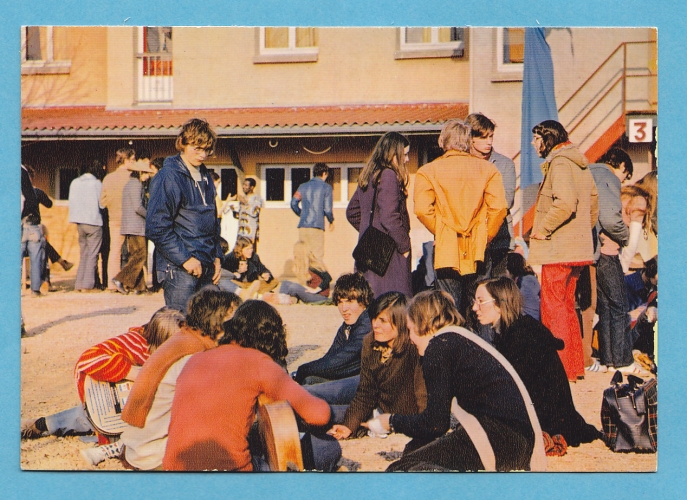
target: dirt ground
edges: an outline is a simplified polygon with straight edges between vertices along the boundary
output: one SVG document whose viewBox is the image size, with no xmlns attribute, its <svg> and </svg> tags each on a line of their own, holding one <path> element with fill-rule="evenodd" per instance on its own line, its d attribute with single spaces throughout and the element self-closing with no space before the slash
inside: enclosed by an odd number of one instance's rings
<svg viewBox="0 0 687 500">
<path fill-rule="evenodd" d="M 68 273 L 54 272 L 53 282 L 59 290 L 34 299 L 26 292 L 22 293 L 21 303 L 28 336 L 21 339 L 21 418 L 35 418 L 67 409 L 79 403 L 72 368 L 80 354 L 90 346 L 113 336 L 126 332 L 129 327 L 144 324 L 156 310 L 164 305 L 162 293 L 140 296 L 115 294 L 108 292 L 82 294 L 72 291 L 75 269 Z M 294 370 L 301 364 L 318 358 L 326 352 L 341 321 L 337 309 L 332 306 L 299 305 L 277 307 L 287 326 L 289 351 L 288 364 L 289 371 Z M 95 467 L 85 464 L 78 451 L 95 445 L 76 437 L 59 438 L 51 436 L 33 440 L 21 440 L 20 467 L 25 470 L 125 470 L 118 460 L 108 460 Z M 655 471 L 657 466 L 657 454 L 616 454 L 607 449 L 601 440 L 569 449 L 564 457 L 548 457 L 548 471 Z M 343 455 L 340 471 L 382 471 L 398 457 L 409 438 L 394 434 L 385 439 L 366 438 L 342 441 Z M 600 409 L 602 392 L 611 379 L 611 373 L 589 373 L 584 380 L 572 384 L 572 393 L 578 410 L 588 422 L 600 428 Z"/>
</svg>

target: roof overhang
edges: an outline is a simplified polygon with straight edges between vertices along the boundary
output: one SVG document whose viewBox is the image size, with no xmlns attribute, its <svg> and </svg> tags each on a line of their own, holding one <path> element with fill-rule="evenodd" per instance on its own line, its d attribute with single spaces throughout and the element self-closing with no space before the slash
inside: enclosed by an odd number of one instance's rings
<svg viewBox="0 0 687 500">
<path fill-rule="evenodd" d="M 377 135 L 390 131 L 416 135 L 437 134 L 448 119 L 466 117 L 468 113 L 467 102 L 451 103 L 430 103 L 363 105 L 254 108 L 203 109 L 189 110 L 161 109 L 111 110 L 101 107 L 54 107 L 22 109 L 22 140 L 33 140 L 134 138 L 159 139 L 176 137 L 182 124 L 190 118 L 197 117 L 207 119 L 220 138 L 243 138 L 273 136 L 290 137 L 347 135 L 352 136 Z"/>
</svg>

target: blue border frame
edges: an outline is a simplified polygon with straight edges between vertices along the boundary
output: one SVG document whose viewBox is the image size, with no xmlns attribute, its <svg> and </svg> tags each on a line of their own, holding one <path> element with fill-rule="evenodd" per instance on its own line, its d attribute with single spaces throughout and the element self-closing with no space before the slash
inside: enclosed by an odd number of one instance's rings
<svg viewBox="0 0 687 500">
<path fill-rule="evenodd" d="M 587 498 L 645 495 L 660 498 L 677 498 L 685 485 L 684 458 L 687 433 L 681 432 L 687 408 L 678 390 L 685 375 L 685 346 L 677 313 L 685 297 L 680 286 L 686 282 L 681 248 L 687 248 L 685 234 L 677 229 L 685 222 L 676 218 L 682 213 L 674 208 L 681 200 L 685 179 L 679 176 L 684 154 L 678 154 L 676 136 L 686 109 L 682 91 L 685 75 L 682 21 L 687 13 L 683 2 L 675 0 L 659 2 L 582 0 L 555 6 L 550 0 L 459 2 L 444 0 L 423 1 L 303 0 L 276 1 L 248 0 L 189 2 L 178 1 L 120 0 L 116 3 L 36 0 L 22 5 L 17 1 L 3 7 L 4 26 L 0 34 L 0 102 L 7 104 L 0 118 L 0 135 L 6 138 L 0 146 L 0 156 L 6 166 L 0 196 L 9 213 L 0 222 L 0 252 L 5 264 L 0 270 L 0 285 L 5 292 L 5 300 L 0 301 L 0 318 L 5 318 L 4 341 L 0 348 L 4 363 L 0 369 L 6 381 L 0 388 L 0 424 L 5 431 L 0 438 L 0 468 L 3 480 L 1 498 L 122 498 L 132 494 L 146 498 L 216 498 L 257 496 L 290 499 L 303 497 L 356 498 L 371 495 L 400 498 L 428 497 L 535 498 L 553 496 Z M 659 473 L 635 473 L 631 479 L 624 474 L 443 474 L 328 474 L 289 475 L 209 474 L 125 474 L 121 473 L 21 472 L 19 466 L 19 383 L 20 363 L 18 267 L 17 263 L 20 143 L 20 98 L 19 29 L 21 25 L 145 25 L 206 25 L 210 22 L 215 25 L 315 25 L 398 26 L 402 25 L 561 26 L 655 26 L 659 28 L 661 164 L 661 287 L 667 291 L 662 294 L 660 355 L 661 367 L 661 393 Z"/>
</svg>

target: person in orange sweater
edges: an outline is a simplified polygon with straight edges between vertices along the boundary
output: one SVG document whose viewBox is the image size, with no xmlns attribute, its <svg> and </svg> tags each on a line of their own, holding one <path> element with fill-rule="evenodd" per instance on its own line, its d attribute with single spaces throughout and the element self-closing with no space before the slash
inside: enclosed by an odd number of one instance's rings
<svg viewBox="0 0 687 500">
<path fill-rule="evenodd" d="M 225 324 L 225 333 L 218 348 L 199 353 L 190 358 L 177 380 L 163 465 L 163 470 L 211 470 L 236 471 L 269 470 L 260 450 L 250 444 L 256 441 L 250 436 L 258 397 L 261 393 L 273 400 L 286 400 L 306 424 L 323 427 L 330 422 L 330 407 L 326 402 L 311 395 L 293 380 L 285 370 L 287 350 L 285 329 L 282 319 L 274 307 L 262 301 L 249 300 L 240 306 L 232 319 Z M 305 469 L 335 471 L 341 454 L 341 448 L 337 441 L 323 433 L 321 439 L 307 433 L 302 442 Z"/>
</svg>

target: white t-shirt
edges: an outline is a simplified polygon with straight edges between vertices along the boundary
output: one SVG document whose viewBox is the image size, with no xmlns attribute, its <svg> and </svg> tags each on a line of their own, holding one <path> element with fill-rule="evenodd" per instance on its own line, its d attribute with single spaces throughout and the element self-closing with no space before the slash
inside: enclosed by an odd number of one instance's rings
<svg viewBox="0 0 687 500">
<path fill-rule="evenodd" d="M 192 355 L 188 355 L 180 359 L 170 367 L 158 387 L 144 427 L 140 428 L 128 425 L 121 436 L 121 441 L 125 446 L 125 457 L 128 463 L 141 470 L 151 470 L 161 466 L 166 447 L 171 416 L 171 411 L 177 378 Z"/>
</svg>

